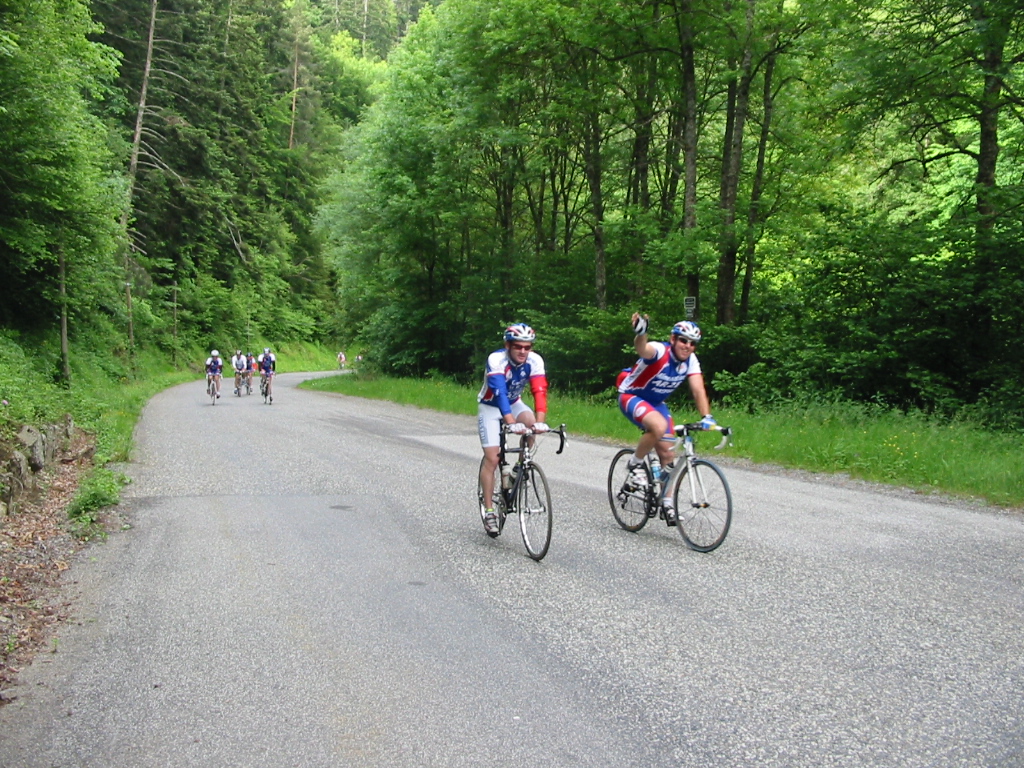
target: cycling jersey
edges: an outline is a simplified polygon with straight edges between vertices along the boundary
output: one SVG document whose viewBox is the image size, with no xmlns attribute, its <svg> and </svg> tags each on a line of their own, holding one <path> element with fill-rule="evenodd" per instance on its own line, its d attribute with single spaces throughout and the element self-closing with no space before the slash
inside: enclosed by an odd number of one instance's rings
<svg viewBox="0 0 1024 768">
<path fill-rule="evenodd" d="M 519 400 L 528 382 L 533 394 L 535 410 L 546 413 L 546 401 L 547 383 L 543 360 L 536 352 L 530 351 L 524 363 L 518 366 L 513 366 L 506 349 L 502 348 L 491 353 L 487 358 L 485 370 L 485 381 L 478 395 L 478 403 L 498 407 L 502 416 L 511 413 L 511 405 Z"/>
<path fill-rule="evenodd" d="M 276 356 L 271 352 L 270 354 L 261 354 L 257 359 L 260 370 L 264 373 L 268 373 L 273 372 L 276 368 Z"/>
<path fill-rule="evenodd" d="M 240 372 L 244 371 L 246 367 L 246 358 L 243 356 L 233 356 L 231 360 L 233 368 L 237 371 Z"/>
<path fill-rule="evenodd" d="M 213 357 L 207 359 L 205 364 L 207 373 L 214 375 L 221 374 L 223 369 L 224 363 L 222 358 L 211 358 Z"/>
<path fill-rule="evenodd" d="M 687 360 L 679 361 L 672 355 L 671 345 L 660 342 L 649 342 L 658 351 L 652 358 L 640 358 L 618 386 L 618 392 L 638 397 L 653 405 L 658 405 L 664 402 L 687 377 L 702 373 L 699 362 L 695 354 L 691 353 Z"/>
</svg>

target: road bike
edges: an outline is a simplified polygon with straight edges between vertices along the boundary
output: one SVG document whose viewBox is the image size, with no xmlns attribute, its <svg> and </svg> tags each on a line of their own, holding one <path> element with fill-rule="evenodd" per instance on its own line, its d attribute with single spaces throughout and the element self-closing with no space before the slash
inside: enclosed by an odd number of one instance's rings
<svg viewBox="0 0 1024 768">
<path fill-rule="evenodd" d="M 216 377 L 209 373 L 207 379 L 208 382 L 207 393 L 211 399 L 211 404 L 216 406 L 217 398 L 217 394 Z"/>
<path fill-rule="evenodd" d="M 723 473 L 713 462 L 695 456 L 694 433 L 708 431 L 699 423 L 675 426 L 675 433 L 682 440 L 683 454 L 676 457 L 675 466 L 666 472 L 660 465 L 656 452 L 652 451 L 643 462 L 646 483 L 636 483 L 627 464 L 635 449 L 625 448 L 617 453 L 611 463 L 608 476 L 608 496 L 613 515 L 620 526 L 631 533 L 641 530 L 651 518 L 658 516 L 669 526 L 676 526 L 688 547 L 700 552 L 710 552 L 722 544 L 730 528 L 732 515 L 731 491 Z M 730 441 L 732 428 L 717 426 L 711 429 L 723 437 L 715 450 L 722 450 Z M 669 507 L 661 502 L 664 495 L 673 500 Z"/>
<path fill-rule="evenodd" d="M 253 390 L 252 387 L 252 381 L 253 375 L 252 371 L 246 371 L 244 374 L 245 388 L 247 396 L 251 395 Z"/>
<path fill-rule="evenodd" d="M 261 374 L 260 387 L 260 394 L 263 398 L 265 403 L 272 404 L 273 400 L 272 391 L 272 385 L 273 371 L 269 374 L 265 373 Z"/>
<path fill-rule="evenodd" d="M 244 371 L 240 371 L 236 370 L 235 375 L 235 385 L 234 392 L 236 396 L 241 397 L 243 385 L 245 381 L 246 375 Z"/>
<path fill-rule="evenodd" d="M 485 504 L 482 485 L 478 478 L 478 499 L 482 521 L 488 506 L 492 507 L 498 518 L 498 533 L 487 533 L 493 538 L 501 534 L 507 515 L 518 514 L 523 541 L 528 554 L 533 559 L 539 561 L 546 555 L 550 544 L 552 525 L 552 507 L 550 491 L 544 472 L 534 459 L 536 448 L 535 440 L 546 434 L 559 436 L 560 442 L 556 454 L 561 454 L 565 447 L 566 437 L 565 424 L 556 429 L 545 433 L 535 433 L 531 430 L 520 436 L 519 447 L 508 447 L 506 441 L 509 425 L 502 425 L 499 448 L 499 461 L 495 470 L 494 489 L 490 506 Z M 517 454 L 518 458 L 513 465 L 508 462 L 508 454 Z"/>
</svg>

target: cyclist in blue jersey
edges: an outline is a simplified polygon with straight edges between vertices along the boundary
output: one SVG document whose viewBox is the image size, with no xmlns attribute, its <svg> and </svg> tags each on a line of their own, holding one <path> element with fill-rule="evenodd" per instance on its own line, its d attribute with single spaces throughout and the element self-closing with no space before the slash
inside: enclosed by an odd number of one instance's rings
<svg viewBox="0 0 1024 768">
<path fill-rule="evenodd" d="M 205 363 L 205 368 L 208 381 L 212 377 L 215 383 L 216 398 L 220 398 L 221 381 L 224 365 L 224 361 L 220 356 L 218 350 L 214 349 Z"/>
<path fill-rule="evenodd" d="M 269 402 L 272 404 L 273 400 L 272 389 L 273 383 L 273 379 L 276 369 L 276 357 L 269 347 L 264 349 L 263 353 L 258 356 L 257 360 L 257 364 L 261 373 L 261 382 L 266 381 L 266 390 Z"/>
<path fill-rule="evenodd" d="M 256 359 L 252 352 L 248 352 L 245 356 L 246 360 L 245 371 L 245 382 L 251 389 L 253 375 L 256 370 Z"/>
<path fill-rule="evenodd" d="M 668 471 L 674 464 L 675 435 L 673 418 L 664 401 L 686 380 L 705 429 L 717 424 L 711 414 L 701 367 L 694 351 L 702 336 L 699 326 L 691 321 L 676 322 L 668 342 L 650 341 L 648 335 L 648 316 L 633 313 L 632 322 L 635 335 L 634 346 L 638 359 L 632 368 L 622 372 L 618 378 L 619 407 L 626 418 L 643 430 L 635 453 L 628 463 L 631 470 L 629 482 L 635 488 L 646 488 L 647 476 L 642 463 L 651 450 L 656 450 L 664 471 Z M 662 504 L 671 505 L 671 498 L 665 497 Z"/>
<path fill-rule="evenodd" d="M 485 501 L 493 498 L 495 471 L 499 462 L 501 424 L 508 424 L 516 434 L 523 434 L 531 428 L 537 433 L 549 431 L 545 423 L 546 409 L 547 380 L 542 356 L 532 350 L 536 335 L 530 326 L 523 324 L 513 324 L 504 331 L 504 348 L 494 351 L 487 357 L 484 383 L 478 395 L 478 429 L 484 456 L 480 474 L 480 483 Z M 487 532 L 493 535 L 498 533 L 498 519 L 493 507 L 484 510 L 484 525 Z M 536 412 L 522 401 L 521 397 L 526 385 L 530 386 Z"/>
</svg>

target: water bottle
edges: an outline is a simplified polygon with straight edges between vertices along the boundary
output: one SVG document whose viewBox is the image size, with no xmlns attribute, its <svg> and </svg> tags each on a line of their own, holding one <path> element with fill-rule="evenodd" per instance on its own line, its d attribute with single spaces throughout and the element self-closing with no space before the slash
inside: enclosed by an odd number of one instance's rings
<svg viewBox="0 0 1024 768">
<path fill-rule="evenodd" d="M 650 464 L 653 478 L 656 487 L 660 487 L 662 476 L 661 464 L 659 459 L 656 455 L 652 457 Z"/>
<path fill-rule="evenodd" d="M 503 489 L 509 489 L 512 485 L 512 467 L 506 464 L 501 466 L 500 470 L 501 474 L 501 485 Z"/>
</svg>

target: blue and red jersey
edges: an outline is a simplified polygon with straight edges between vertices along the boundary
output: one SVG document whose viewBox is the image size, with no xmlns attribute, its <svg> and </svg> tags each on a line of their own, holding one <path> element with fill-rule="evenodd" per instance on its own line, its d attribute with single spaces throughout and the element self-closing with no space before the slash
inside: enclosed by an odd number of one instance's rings
<svg viewBox="0 0 1024 768">
<path fill-rule="evenodd" d="M 617 392 L 639 397 L 653 405 L 661 404 L 690 376 L 702 373 L 698 359 L 692 352 L 685 362 L 677 360 L 672 354 L 670 345 L 660 342 L 650 342 L 658 351 L 652 358 L 640 358 L 624 377 L 620 375 Z"/>
<path fill-rule="evenodd" d="M 506 349 L 502 348 L 491 353 L 487 358 L 485 370 L 485 380 L 478 396 L 478 402 L 498 407 L 503 417 L 511 412 L 511 404 L 519 400 L 527 384 L 531 387 L 535 411 L 546 412 L 546 402 L 547 382 L 543 360 L 537 352 L 530 351 L 524 363 L 518 366 L 513 366 Z"/>
<path fill-rule="evenodd" d="M 207 359 L 206 364 L 206 370 L 208 374 L 214 375 L 221 374 L 224 366 L 224 362 L 222 358 L 219 357 L 215 358 L 212 357 Z"/>
</svg>

